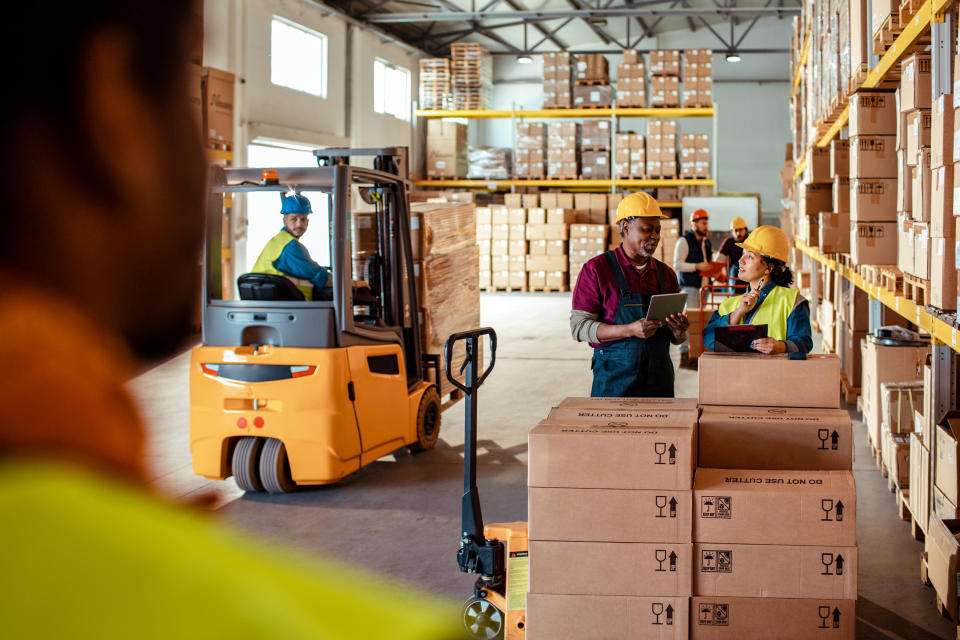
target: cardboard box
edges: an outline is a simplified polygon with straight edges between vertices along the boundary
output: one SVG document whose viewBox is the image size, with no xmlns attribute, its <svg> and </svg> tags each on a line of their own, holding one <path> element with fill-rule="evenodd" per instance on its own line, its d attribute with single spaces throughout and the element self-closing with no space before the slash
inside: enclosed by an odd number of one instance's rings
<svg viewBox="0 0 960 640">
<path fill-rule="evenodd" d="M 900 108 L 901 112 L 907 112 L 916 109 L 931 109 L 931 57 L 929 53 L 914 53 L 901 61 Z"/>
<path fill-rule="evenodd" d="M 932 117 L 929 110 L 926 109 L 922 110 L 916 110 L 907 114 L 906 144 L 906 152 L 909 165 L 916 165 L 916 158 L 922 148 L 930 146 L 932 125 Z"/>
<path fill-rule="evenodd" d="M 949 501 L 942 492 L 937 487 L 933 487 L 933 507 L 931 512 L 931 516 L 936 516 L 943 520 L 960 518 L 960 514 L 956 505 Z"/>
<path fill-rule="evenodd" d="M 694 541 L 702 543 L 793 544 L 800 540 L 809 545 L 856 546 L 856 490 L 852 471 L 786 471 L 727 469 L 697 468 L 694 486 Z"/>
<path fill-rule="evenodd" d="M 693 592 L 693 545 L 668 542 L 641 543 L 529 541 L 530 563 L 529 592 L 547 594 L 627 596 L 690 596 Z"/>
<path fill-rule="evenodd" d="M 958 285 L 955 244 L 954 238 L 932 237 L 931 243 L 929 304 L 940 309 L 949 310 L 955 310 L 957 306 L 957 299 Z"/>
<path fill-rule="evenodd" d="M 918 165 L 912 169 L 913 183 L 911 187 L 912 195 L 911 215 L 914 220 L 928 222 L 931 218 L 931 190 L 932 172 L 930 164 L 931 155 L 929 147 L 924 147 L 918 155 Z"/>
<path fill-rule="evenodd" d="M 859 91 L 850 97 L 849 128 L 850 137 L 862 135 L 894 135 L 898 127 L 898 119 L 896 106 L 893 93 L 889 92 L 867 91 Z"/>
<path fill-rule="evenodd" d="M 692 502 L 690 490 L 641 490 L 556 488 L 530 486 L 528 492 L 529 540 L 544 540 L 596 542 L 657 542 L 666 540 L 684 543 L 692 542 Z"/>
<path fill-rule="evenodd" d="M 605 638 L 629 638 L 633 640 L 682 640 L 689 637 L 689 597 L 645 597 L 541 594 L 532 592 L 527 595 L 526 624 L 526 640 L 556 640 L 560 638 L 596 639 Z"/>
<path fill-rule="evenodd" d="M 930 479 L 930 463 L 929 450 L 922 442 L 922 435 L 915 432 L 910 434 L 910 454 L 909 458 L 910 470 L 909 484 L 910 488 L 909 499 L 910 510 L 919 526 L 925 533 L 928 529 L 928 517 L 931 507 L 931 503 L 929 487 Z"/>
<path fill-rule="evenodd" d="M 830 175 L 835 178 L 838 177 L 849 177 L 849 140 L 835 139 L 831 141 L 829 149 L 830 165 Z"/>
<path fill-rule="evenodd" d="M 945 520 L 938 517 L 931 517 L 928 528 L 925 543 L 925 550 L 927 554 L 927 565 L 929 578 L 936 591 L 939 598 L 950 615 L 955 621 L 958 615 L 957 594 L 958 551 L 960 547 L 957 536 L 960 532 L 960 520 L 950 519 Z"/>
<path fill-rule="evenodd" d="M 861 389 L 863 397 L 863 414 L 873 445 L 879 449 L 883 445 L 880 439 L 882 414 L 881 399 L 881 384 L 892 382 L 916 382 L 922 380 L 923 370 L 922 365 L 929 351 L 929 347 L 891 346 L 878 344 L 869 336 L 864 343 L 863 377 L 861 383 Z"/>
<path fill-rule="evenodd" d="M 696 597 L 691 600 L 691 640 L 765 640 L 774 637 L 778 640 L 808 640 L 822 636 L 837 640 L 854 640 L 856 633 L 855 600 L 836 600 L 816 598 L 803 599 L 718 597 Z"/>
<path fill-rule="evenodd" d="M 881 428 L 896 434 L 909 433 L 913 431 L 913 420 L 914 412 L 922 408 L 924 400 L 924 390 L 921 382 L 885 382 L 880 384 Z"/>
<path fill-rule="evenodd" d="M 889 478 L 893 480 L 898 488 L 909 487 L 909 464 L 910 438 L 908 433 L 893 433 L 884 430 L 883 436 L 882 459 Z"/>
<path fill-rule="evenodd" d="M 218 148 L 232 148 L 234 137 L 234 90 L 236 79 L 234 74 L 211 67 L 204 67 L 202 71 L 203 112 L 203 125 L 206 146 Z"/>
<path fill-rule="evenodd" d="M 805 176 L 805 182 L 818 183 L 825 183 L 833 181 L 833 175 L 831 171 L 831 148 L 812 146 L 807 150 L 807 164 Z"/>
<path fill-rule="evenodd" d="M 932 110 L 931 149 L 933 167 L 940 167 L 951 165 L 954 161 L 954 144 L 955 114 L 950 93 L 938 97 L 934 102 Z"/>
<path fill-rule="evenodd" d="M 884 178 L 897 179 L 897 158 L 895 146 L 895 137 L 891 135 L 861 135 L 850 138 L 850 178 Z"/>
<path fill-rule="evenodd" d="M 694 543 L 694 596 L 733 596 L 744 597 L 856 599 L 858 586 L 858 547 L 773 545 L 767 544 L 752 545 L 748 544 Z"/>
<path fill-rule="evenodd" d="M 952 504 L 957 505 L 960 498 L 960 476 L 957 463 L 958 443 L 960 436 L 960 411 L 949 411 L 937 424 L 935 431 L 936 447 L 935 445 L 936 457 L 934 484 Z"/>
<path fill-rule="evenodd" d="M 819 216 L 819 247 L 822 253 L 848 253 L 850 245 L 850 213 L 835 213 L 821 212 Z"/>
<path fill-rule="evenodd" d="M 816 470 L 848 470 L 852 468 L 853 448 L 852 423 L 846 409 L 811 409 L 717 406 L 703 406 L 699 423 L 698 466 L 729 469 Z"/>
<path fill-rule="evenodd" d="M 839 382 L 840 360 L 835 354 L 809 354 L 805 360 L 791 360 L 785 355 L 775 356 L 741 353 L 704 353 L 699 360 L 699 399 L 701 404 L 727 406 L 732 405 L 755 406 L 761 401 L 772 406 L 826 408 L 839 408 Z M 790 390 L 781 396 L 767 394 L 759 398 L 753 380 L 764 379 L 769 388 Z M 751 371 L 749 376 L 744 376 L 744 371 Z"/>
<path fill-rule="evenodd" d="M 948 166 L 942 166 L 932 169 L 931 175 L 930 206 L 930 236 L 944 238 L 954 238 L 955 222 L 953 214 L 954 178 L 954 168 L 952 164 Z"/>
<path fill-rule="evenodd" d="M 897 222 L 864 222 L 858 221 L 851 223 L 851 236 L 850 251 L 851 259 L 855 264 L 872 265 L 892 265 L 897 263 Z"/>
<path fill-rule="evenodd" d="M 697 414 L 695 410 L 675 413 L 647 409 L 623 411 L 619 410 L 569 409 L 557 408 L 529 433 L 529 459 L 528 486 L 544 487 L 642 489 L 691 489 L 696 460 L 696 436 Z"/>
</svg>

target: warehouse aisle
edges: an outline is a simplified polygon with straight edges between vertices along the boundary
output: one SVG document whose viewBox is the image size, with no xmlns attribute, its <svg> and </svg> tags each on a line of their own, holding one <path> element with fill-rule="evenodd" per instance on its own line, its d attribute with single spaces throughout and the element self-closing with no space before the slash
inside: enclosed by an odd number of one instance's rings
<svg viewBox="0 0 960 640">
<path fill-rule="evenodd" d="M 465 598 L 470 592 L 474 578 L 459 573 L 455 564 L 462 482 L 463 404 L 445 412 L 440 442 L 434 450 L 417 456 L 402 454 L 386 457 L 335 486 L 314 489 L 287 496 L 242 495 L 232 482 L 210 482 L 192 475 L 188 447 L 188 395 L 186 381 L 189 354 L 184 354 L 135 379 L 130 385 L 142 404 L 148 423 L 151 472 L 160 489 L 178 497 L 192 498 L 214 489 L 226 504 L 219 512 L 227 519 L 259 540 L 276 541 L 379 571 L 451 599 Z M 570 294 L 484 293 L 481 298 L 483 323 L 498 330 L 499 346 L 496 368 L 480 394 L 480 427 L 479 484 L 486 522 L 526 519 L 526 433 L 560 398 L 590 393 L 589 347 L 570 341 L 568 325 Z M 912 540 L 906 523 L 897 520 L 895 501 L 874 465 L 866 445 L 864 427 L 854 416 L 857 439 L 854 470 L 858 488 L 858 536 L 861 557 L 858 638 L 899 638 L 915 640 L 955 637 L 955 629 L 935 612 L 933 590 L 919 584 L 919 555 L 923 545 Z M 680 371 L 677 376 L 677 396 L 697 396 L 696 372 Z"/>
</svg>

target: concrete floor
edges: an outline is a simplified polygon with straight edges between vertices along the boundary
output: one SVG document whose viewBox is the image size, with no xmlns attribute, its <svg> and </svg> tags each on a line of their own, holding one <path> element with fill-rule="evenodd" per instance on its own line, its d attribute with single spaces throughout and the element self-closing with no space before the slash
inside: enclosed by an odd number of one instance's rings
<svg viewBox="0 0 960 640">
<path fill-rule="evenodd" d="M 456 563 L 463 470 L 463 403 L 457 404 L 444 414 L 440 441 L 435 449 L 415 456 L 404 452 L 388 456 L 334 486 L 311 489 L 285 496 L 245 495 L 231 482 L 209 481 L 192 475 L 188 443 L 188 352 L 157 367 L 130 382 L 148 423 L 150 473 L 160 491 L 187 501 L 215 492 L 220 513 L 226 521 L 260 539 L 271 538 L 309 553 L 324 554 L 379 571 L 450 599 L 462 600 L 470 594 L 474 578 L 458 573 Z M 479 393 L 479 485 L 486 522 L 526 520 L 526 433 L 563 397 L 590 394 L 590 348 L 571 341 L 567 321 L 571 294 L 484 293 L 481 298 L 483 323 L 496 329 L 499 340 L 496 368 Z M 851 409 L 857 426 L 855 473 L 858 490 L 858 539 L 860 547 L 860 577 L 857 638 L 956 638 L 956 628 L 936 613 L 933 590 L 919 582 L 919 556 L 923 546 L 911 538 L 907 524 L 897 519 L 895 500 L 870 457 L 863 425 Z M 697 397 L 697 372 L 677 370 L 676 396 Z"/>
</svg>

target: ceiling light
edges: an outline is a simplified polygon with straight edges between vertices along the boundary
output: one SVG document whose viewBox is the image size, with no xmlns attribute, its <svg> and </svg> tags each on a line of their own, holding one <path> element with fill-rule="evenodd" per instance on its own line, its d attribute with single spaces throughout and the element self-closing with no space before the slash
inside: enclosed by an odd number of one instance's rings
<svg viewBox="0 0 960 640">
<path fill-rule="evenodd" d="M 725 58 L 727 62 L 737 62 L 741 61 L 741 57 L 739 54 L 735 53 L 728 53 Z"/>
<path fill-rule="evenodd" d="M 532 57 L 528 55 L 519 55 L 516 59 L 517 62 L 521 64 L 531 64 L 533 61 Z"/>
</svg>

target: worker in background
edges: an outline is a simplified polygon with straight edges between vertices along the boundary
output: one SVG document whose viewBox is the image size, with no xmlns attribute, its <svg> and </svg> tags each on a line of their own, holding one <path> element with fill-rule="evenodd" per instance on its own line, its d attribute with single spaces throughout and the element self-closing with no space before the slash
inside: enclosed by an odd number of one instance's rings
<svg viewBox="0 0 960 640">
<path fill-rule="evenodd" d="M 593 381 L 591 395 L 595 397 L 674 397 L 674 372 L 669 351 L 669 344 L 684 341 L 689 322 L 684 314 L 667 316 L 665 323 L 645 319 L 651 295 L 680 292 L 675 272 L 653 257 L 660 240 L 662 213 L 656 200 L 648 194 L 641 192 L 627 195 L 618 205 L 616 221 L 622 238 L 621 246 L 589 260 L 580 272 L 574 291 L 570 321 L 573 338 L 595 347 L 592 361 Z"/>
<path fill-rule="evenodd" d="M 743 288 L 747 284 L 738 278 L 739 270 L 739 260 L 743 254 L 743 250 L 738 243 L 743 243 L 747 237 L 749 232 L 746 220 L 741 217 L 734 217 L 731 223 L 731 235 L 725 238 L 718 251 L 720 255 L 725 256 L 727 265 L 726 268 L 728 279 L 734 286 Z"/>
<path fill-rule="evenodd" d="M 691 227 L 675 245 L 674 258 L 674 268 L 679 277 L 680 289 L 688 295 L 687 309 L 700 307 L 700 291 L 702 286 L 710 280 L 700 274 L 709 269 L 712 256 L 712 248 L 708 233 L 709 216 L 705 210 L 699 209 L 690 214 Z M 689 358 L 689 342 L 685 339 L 679 346 L 681 367 L 695 369 L 697 360 Z"/>
<path fill-rule="evenodd" d="M 307 249 L 299 240 L 306 233 L 312 208 L 309 199 L 300 194 L 282 196 L 281 213 L 283 217 L 283 229 L 267 242 L 251 272 L 286 276 L 304 295 L 306 300 L 313 300 L 314 287 L 321 289 L 330 285 L 329 271 L 313 261 Z"/>
<path fill-rule="evenodd" d="M 5 550 L 0 588 L 0 619 L 4 638 L 337 638 L 459 638 L 455 613 L 428 597 L 330 561 L 304 557 L 268 540 L 249 539 L 219 524 L 213 514 L 163 500 L 147 482 L 143 426 L 125 382 L 149 363 L 176 353 L 187 341 L 200 283 L 195 270 L 203 231 L 205 160 L 187 89 L 188 49 L 201 35 L 189 0 L 143 3 L 114 0 L 50 0 L 9 5 L 0 24 L 0 51 L 11 64 L 6 76 L 13 86 L 31 88 L 10 93 L 0 104 L 0 234 L 8 239 L 37 238 L 37 229 L 57 229 L 38 242 L 13 240 L 0 244 L 0 317 L 3 419 L 0 423 L 0 547 Z M 43 25 L 44 45 L 38 48 L 28 24 Z"/>
<path fill-rule="evenodd" d="M 716 326 L 750 325 L 767 325 L 767 337 L 754 340 L 750 347 L 763 354 L 808 354 L 813 347 L 809 305 L 796 288 L 791 288 L 794 279 L 791 270 L 786 264 L 789 254 L 789 241 L 785 233 L 778 228 L 764 225 L 757 228 L 738 246 L 744 250 L 739 263 L 739 276 L 750 286 L 747 293 L 725 299 L 713 314 L 703 333 L 705 349 L 714 350 Z"/>
</svg>

